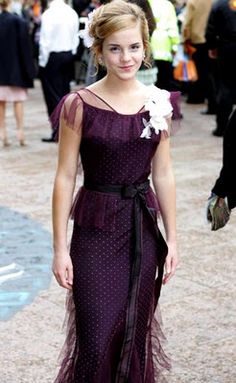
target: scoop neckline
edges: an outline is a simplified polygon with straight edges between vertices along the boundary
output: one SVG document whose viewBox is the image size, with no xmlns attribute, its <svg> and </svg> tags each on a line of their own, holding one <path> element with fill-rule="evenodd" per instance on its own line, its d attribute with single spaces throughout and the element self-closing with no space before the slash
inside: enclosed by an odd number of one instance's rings
<svg viewBox="0 0 236 383">
<path fill-rule="evenodd" d="M 134 117 L 138 115 L 141 115 L 145 113 L 148 113 L 148 111 L 146 110 L 141 111 L 141 109 L 139 112 L 132 114 L 123 114 L 118 112 L 114 110 L 110 110 L 101 108 L 90 104 L 87 102 L 83 100 L 83 103 L 87 105 L 89 107 L 96 109 L 100 111 L 111 113 L 113 113 L 121 117 Z"/>
<path fill-rule="evenodd" d="M 90 93 L 99 99 L 111 109 L 112 110 L 109 110 L 97 107 L 89 104 L 84 101 L 87 105 L 91 106 L 97 109 L 106 111 L 116 113 L 118 115 L 127 117 L 128 116 L 135 116 L 139 114 L 147 112 L 145 109 L 145 104 L 135 113 L 128 114 L 120 113 L 101 97 L 94 92 L 87 88 L 84 88 L 82 89 Z"/>
</svg>

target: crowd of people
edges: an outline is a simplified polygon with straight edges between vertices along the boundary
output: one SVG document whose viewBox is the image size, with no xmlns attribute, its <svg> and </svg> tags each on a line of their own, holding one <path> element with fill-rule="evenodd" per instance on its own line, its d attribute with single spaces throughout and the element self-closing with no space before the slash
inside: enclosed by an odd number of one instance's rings
<svg viewBox="0 0 236 383">
<path fill-rule="evenodd" d="M 142 65 L 137 75 L 139 79 L 147 84 L 152 82 L 161 89 L 172 90 L 180 90 L 186 98 L 186 103 L 199 104 L 207 104 L 207 108 L 200 113 L 216 115 L 216 126 L 212 134 L 216 136 L 223 136 L 225 130 L 236 99 L 236 83 L 234 67 L 236 62 L 235 49 L 236 24 L 235 19 L 235 6 L 233 1 L 221 0 L 214 1 L 210 0 L 162 0 L 158 1 L 146 0 L 131 1 L 144 9 L 149 25 L 150 41 L 152 52 L 152 68 L 147 68 Z M 110 1 L 102 0 L 73 0 L 70 6 L 62 0 L 1 0 L 1 33 L 1 48 L 4 53 L 6 41 L 4 37 L 7 29 L 11 28 L 11 36 L 16 32 L 15 26 L 5 14 L 9 12 L 27 25 L 31 52 L 28 51 L 28 40 L 26 44 L 27 56 L 26 66 L 22 64 L 23 68 L 31 67 L 30 72 L 31 80 L 21 86 L 21 95 L 19 99 L 4 95 L 4 87 L 19 87 L 19 81 L 10 79 L 7 70 L 11 71 L 11 66 L 7 65 L 8 59 L 2 52 L 0 63 L 1 74 L 0 83 L 1 88 L 0 107 L 0 126 L 2 139 L 5 146 L 9 145 L 5 124 L 5 110 L 6 102 L 13 101 L 20 141 L 24 143 L 23 122 L 23 102 L 27 97 L 27 87 L 32 87 L 32 82 L 37 76 L 41 80 L 43 93 L 49 116 L 61 98 L 70 91 L 70 86 L 72 79 L 77 83 L 88 85 L 104 76 L 106 72 L 101 64 L 95 77 L 94 72 L 93 58 L 82 40 L 78 36 L 79 31 L 84 28 L 87 16 L 101 5 Z M 174 66 L 178 64 L 178 50 L 187 50 L 190 44 L 193 51 L 191 59 L 195 62 L 197 73 L 197 81 L 180 82 L 174 79 L 173 72 Z M 25 37 L 16 36 L 11 44 L 16 45 L 25 44 Z M 55 142 L 52 131 L 50 137 L 41 139 L 45 142 Z M 19 55 L 20 50 L 14 48 L 14 56 Z M 63 11 L 67 12 L 67 17 L 62 17 Z M 84 70 L 87 65 L 87 74 Z"/>
<path fill-rule="evenodd" d="M 170 155 L 170 128 L 175 103 L 171 93 L 179 89 L 189 104 L 204 104 L 207 100 L 207 110 L 203 113 L 216 115 L 216 129 L 212 132 L 216 136 L 224 136 L 223 168 L 209 198 L 208 219 L 212 221 L 214 231 L 228 222 L 231 209 L 235 207 L 235 187 L 232 181 L 232 169 L 235 158 L 232 142 L 235 136 L 235 112 L 232 113 L 235 102 L 236 76 L 236 8 L 234 0 L 189 0 L 185 1 L 153 0 L 73 1 L 70 6 L 62 0 L 19 2 L 0 0 L 0 130 L 4 147 L 9 145 L 5 118 L 6 104 L 13 101 L 19 142 L 21 146 L 25 146 L 23 111 L 23 103 L 27 98 L 27 89 L 33 87 L 34 78 L 39 78 L 51 125 L 50 136 L 41 140 L 47 143 L 59 142 L 58 163 L 53 190 L 53 272 L 58 283 L 69 291 L 68 304 L 68 336 L 64 350 L 65 354 L 55 383 L 158 382 L 161 372 L 157 367 L 169 368 L 170 364 L 161 347 L 161 328 L 155 314 L 162 286 L 172 278 L 178 265 L 175 213 L 175 184 Z M 196 80 L 186 84 L 176 80 L 173 71 L 180 48 L 189 55 L 189 48 L 197 73 Z M 71 92 L 71 83 L 75 80 L 75 65 L 82 57 L 87 52 L 87 72 L 83 87 Z M 84 172 L 84 182 L 73 203 L 73 198 L 80 154 Z M 67 243 L 67 227 L 70 216 L 75 220 L 70 248 Z M 158 226 L 157 215 L 162 217 L 165 234 L 163 238 Z M 154 191 L 148 182 L 151 176 Z M 154 363 L 154 349 L 158 362 Z"/>
</svg>

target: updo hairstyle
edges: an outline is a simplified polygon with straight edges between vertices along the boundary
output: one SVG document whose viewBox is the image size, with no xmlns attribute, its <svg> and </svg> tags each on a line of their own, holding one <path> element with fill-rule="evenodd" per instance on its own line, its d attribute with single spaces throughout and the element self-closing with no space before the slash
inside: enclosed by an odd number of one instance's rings
<svg viewBox="0 0 236 383">
<path fill-rule="evenodd" d="M 134 26 L 138 23 L 140 23 L 140 27 L 145 53 L 144 64 L 148 67 L 150 67 L 150 56 L 149 33 L 148 24 L 146 19 L 145 14 L 141 8 L 135 4 L 129 3 L 124 0 L 114 0 L 109 3 L 105 4 L 101 6 L 95 11 L 94 10 L 94 15 L 90 25 L 89 26 L 89 34 L 94 40 L 91 48 L 94 55 L 95 65 L 97 69 L 99 65 L 99 61 L 98 58 L 101 53 L 104 40 L 109 36 L 114 33 L 123 29 L 127 29 Z"/>
</svg>

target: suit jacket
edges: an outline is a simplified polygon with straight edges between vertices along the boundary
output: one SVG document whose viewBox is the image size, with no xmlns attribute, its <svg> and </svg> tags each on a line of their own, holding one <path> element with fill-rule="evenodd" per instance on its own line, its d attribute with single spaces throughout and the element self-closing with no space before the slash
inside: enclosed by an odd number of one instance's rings
<svg viewBox="0 0 236 383">
<path fill-rule="evenodd" d="M 223 143 L 223 165 L 219 177 L 216 182 L 212 190 L 213 193 L 220 197 L 227 197 L 230 210 L 236 206 L 236 188 L 235 184 L 236 166 L 236 152 L 235 148 L 236 140 L 236 109 L 232 115 L 230 119 L 227 127 L 225 133 Z"/>
<path fill-rule="evenodd" d="M 18 16 L 5 11 L 0 14 L 0 86 L 13 86 L 25 88 L 29 88 L 33 87 L 33 80 L 35 73 L 28 30 L 27 24 L 23 19 Z"/>
<path fill-rule="evenodd" d="M 213 49 L 221 47 L 221 46 L 232 42 L 236 42 L 236 7 L 233 9 L 231 8 L 229 0 L 219 0 L 214 3 L 210 14 L 206 31 L 206 38 L 209 49 Z"/>
</svg>

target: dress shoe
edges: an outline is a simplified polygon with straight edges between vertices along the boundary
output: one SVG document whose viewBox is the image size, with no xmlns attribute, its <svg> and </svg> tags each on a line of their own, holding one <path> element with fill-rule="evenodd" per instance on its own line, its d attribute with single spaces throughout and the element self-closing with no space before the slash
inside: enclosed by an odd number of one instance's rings
<svg viewBox="0 0 236 383">
<path fill-rule="evenodd" d="M 25 147 L 23 146 L 27 146 L 25 140 L 24 139 L 20 139 L 19 142 L 20 146 Z"/>
<path fill-rule="evenodd" d="M 42 142 L 51 143 L 56 143 L 55 139 L 52 137 L 48 137 L 50 138 L 42 138 L 41 140 Z"/>
<path fill-rule="evenodd" d="M 207 109 L 206 110 L 202 110 L 200 113 L 203 115 L 215 115 L 216 113 L 216 111 L 211 110 Z"/>
<path fill-rule="evenodd" d="M 4 138 L 3 141 L 3 146 L 5 147 L 9 147 L 10 145 L 10 143 L 7 138 Z"/>
<path fill-rule="evenodd" d="M 224 134 L 225 133 L 217 128 L 216 129 L 212 131 L 212 135 L 218 137 L 223 137 Z"/>
</svg>

